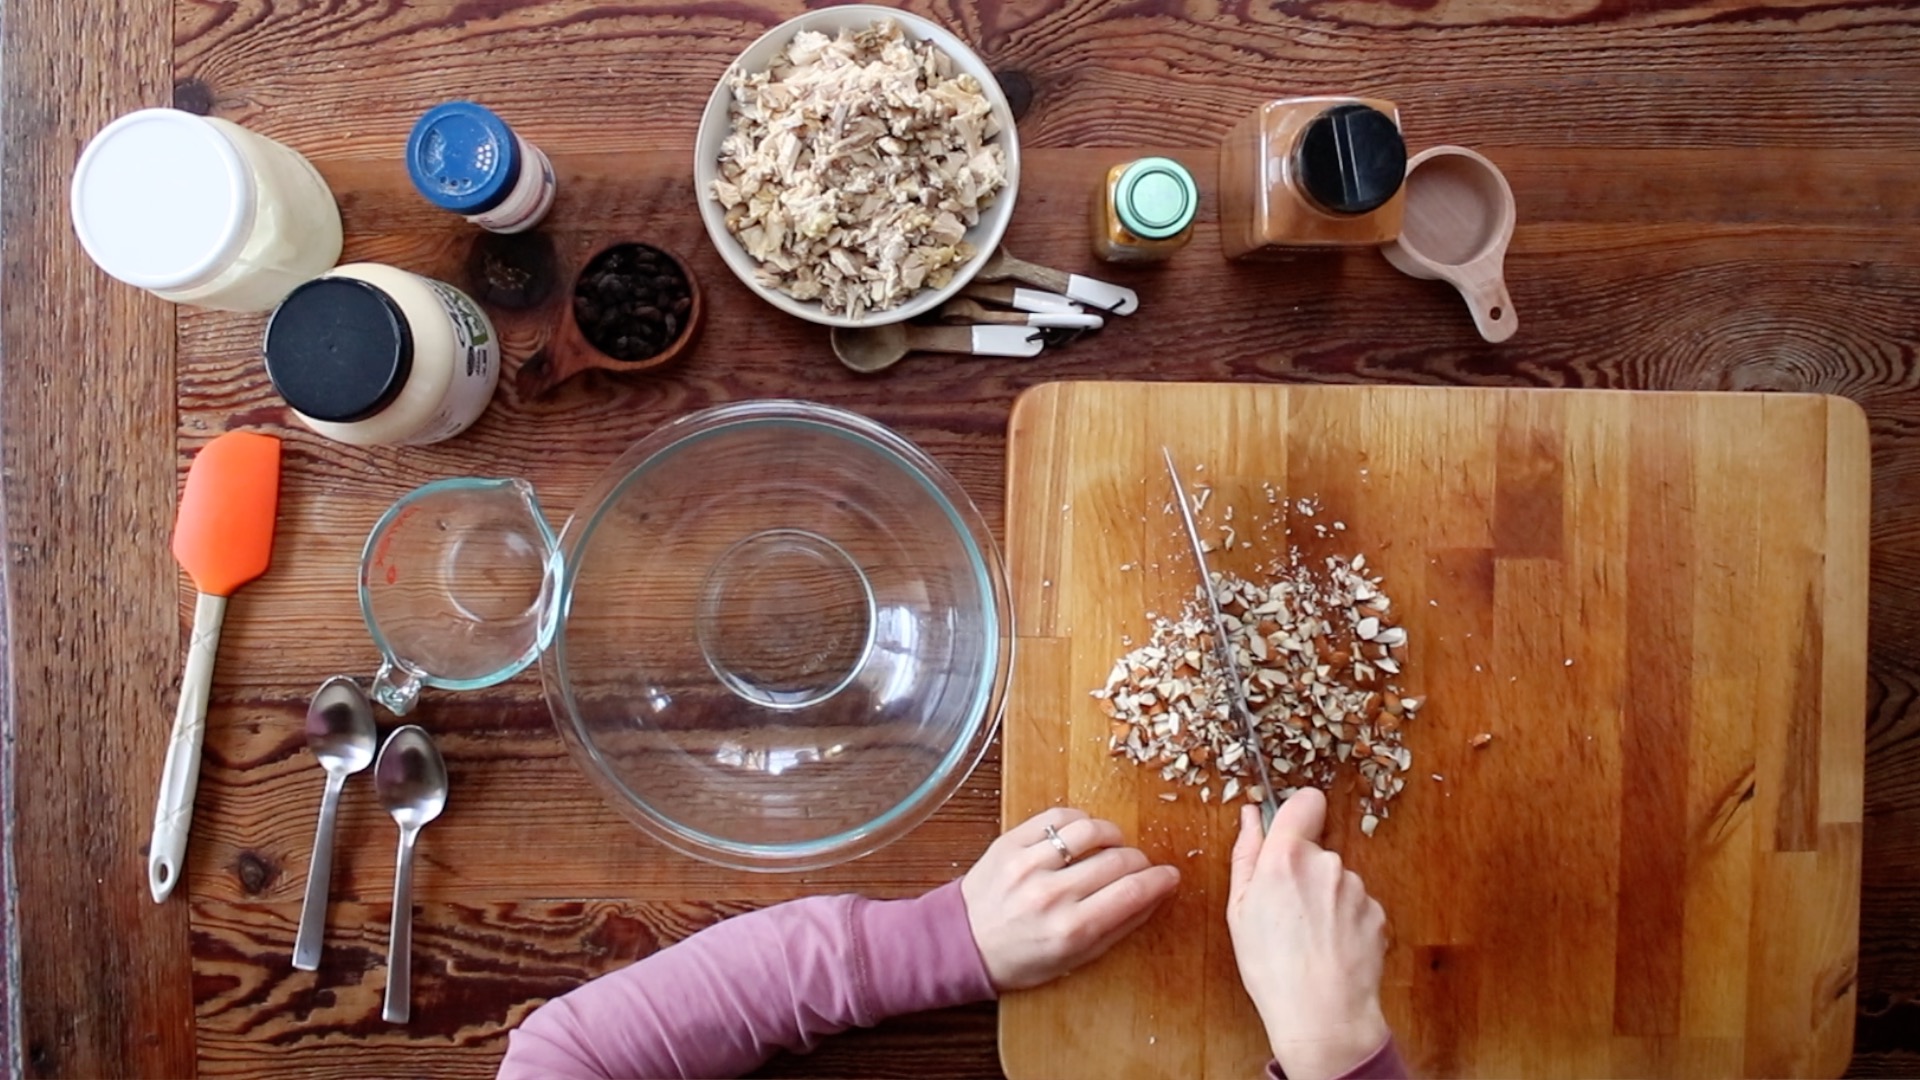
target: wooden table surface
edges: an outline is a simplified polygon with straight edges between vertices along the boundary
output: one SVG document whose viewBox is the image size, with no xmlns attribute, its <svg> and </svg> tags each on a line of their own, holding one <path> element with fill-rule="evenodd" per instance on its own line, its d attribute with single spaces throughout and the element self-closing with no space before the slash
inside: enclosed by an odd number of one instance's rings
<svg viewBox="0 0 1920 1080">
<path fill-rule="evenodd" d="M 729 278 L 698 231 L 687 152 L 710 84 L 745 42 L 802 5 L 424 0 L 406 4 L 8 0 L 4 54 L 4 365 L 5 691 L 19 1052 L 27 1075 L 489 1074 L 508 1028 L 543 999 L 745 907 L 833 888 L 906 895 L 956 874 L 996 832 L 997 753 L 940 814 L 894 848 L 833 872 L 771 879 L 724 872 L 668 854 L 625 825 L 579 780 L 550 725 L 533 676 L 422 706 L 454 770 L 453 806 L 421 841 L 413 1024 L 401 1031 L 378 1020 L 393 835 L 362 777 L 343 805 L 328 951 L 321 972 L 292 973 L 288 961 L 321 779 L 298 734 L 305 698 L 326 674 L 372 669 L 351 589 L 359 540 L 389 499 L 425 479 L 469 473 L 527 476 L 557 522 L 617 450 L 670 417 L 713 403 L 785 394 L 851 407 L 899 428 L 947 465 L 1000 527 L 1007 409 L 1020 389 L 1048 379 L 1108 377 L 1812 391 L 1852 396 L 1871 419 L 1875 473 L 1857 1073 L 1920 1074 L 1920 664 L 1920 184 L 1920 11 L 1909 5 L 1688 2 L 1569 5 L 1472 0 L 1282 4 L 914 3 L 974 43 L 1019 99 L 1028 168 L 1009 242 L 1024 257 L 1086 270 L 1085 201 L 1099 171 L 1145 149 L 1186 157 L 1210 189 L 1216 140 L 1259 100 L 1296 93 L 1363 89 L 1401 102 L 1411 145 L 1474 145 L 1508 171 L 1521 215 L 1508 266 L 1522 329 L 1506 346 L 1484 346 L 1445 287 L 1403 279 L 1372 254 L 1240 268 L 1221 263 L 1210 199 L 1194 246 L 1166 270 L 1125 275 L 1143 294 L 1142 314 L 1034 363 L 919 358 L 884 379 L 855 379 L 828 359 L 824 331 L 775 315 Z M 706 340 L 687 363 L 653 377 L 583 382 L 535 403 L 506 388 L 481 425 L 445 446 L 405 453 L 348 451 L 293 431 L 254 360 L 262 318 L 179 310 L 104 278 L 80 252 L 65 214 L 65 190 L 81 143 L 115 114 L 167 102 L 237 120 L 306 152 L 339 191 L 352 257 L 377 257 L 461 280 L 474 234 L 410 196 L 397 155 L 413 116 L 454 95 L 496 106 L 556 159 L 564 184 L 554 232 L 609 228 L 689 253 L 714 305 Z M 166 547 L 184 461 L 210 435 L 236 426 L 289 434 L 287 484 L 274 572 L 235 599 L 219 667 L 187 883 L 165 906 L 147 898 L 142 860 L 191 605 Z M 997 1072 L 992 1005 L 897 1020 L 771 1067 L 776 1074 L 971 1076 Z M 515 361 L 538 340 L 509 332 Z"/>
</svg>

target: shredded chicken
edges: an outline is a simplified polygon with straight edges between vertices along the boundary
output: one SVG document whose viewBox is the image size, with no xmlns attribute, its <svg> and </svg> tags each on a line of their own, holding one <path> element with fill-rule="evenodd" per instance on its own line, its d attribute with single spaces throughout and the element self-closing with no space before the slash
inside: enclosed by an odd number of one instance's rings
<svg viewBox="0 0 1920 1080">
<path fill-rule="evenodd" d="M 963 237 L 1006 181 L 1004 152 L 988 98 L 973 75 L 956 72 L 952 58 L 931 43 L 909 40 L 891 19 L 856 32 L 843 30 L 836 39 L 811 31 L 799 33 L 766 72 L 730 74 L 732 131 L 723 142 L 712 194 L 724 207 L 727 228 L 759 264 L 758 281 L 800 300 L 819 300 L 827 313 L 853 316 L 896 306 L 923 288 L 940 288 L 976 253 Z"/>
</svg>

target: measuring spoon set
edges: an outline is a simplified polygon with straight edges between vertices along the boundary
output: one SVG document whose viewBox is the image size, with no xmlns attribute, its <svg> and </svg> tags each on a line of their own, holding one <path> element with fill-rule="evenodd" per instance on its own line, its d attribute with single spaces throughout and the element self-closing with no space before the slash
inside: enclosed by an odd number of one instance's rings
<svg viewBox="0 0 1920 1080">
<path fill-rule="evenodd" d="M 388 1022 L 405 1023 L 410 1017 L 411 861 L 419 831 L 444 810 L 449 785 L 446 766 L 431 737 L 418 725 L 399 726 L 379 746 L 372 702 L 356 680 L 339 675 L 323 683 L 310 702 L 305 722 L 308 745 L 327 775 L 292 963 L 297 970 L 317 970 L 321 954 L 331 871 L 334 826 L 339 797 L 349 776 L 373 765 L 375 789 L 383 806 L 399 825 L 400 835 L 391 919 L 387 976 L 382 1015 Z"/>
<path fill-rule="evenodd" d="M 1033 357 L 1049 344 L 1063 343 L 1083 333 L 1102 328 L 1106 315 L 1130 315 L 1139 308 L 1138 295 L 1131 289 L 1015 259 L 1004 247 L 997 250 L 961 295 L 942 306 L 936 316 L 941 325 L 885 324 L 832 330 L 831 341 L 835 355 L 847 368 L 867 375 L 888 369 L 912 352 L 944 352 L 982 356 Z"/>
</svg>

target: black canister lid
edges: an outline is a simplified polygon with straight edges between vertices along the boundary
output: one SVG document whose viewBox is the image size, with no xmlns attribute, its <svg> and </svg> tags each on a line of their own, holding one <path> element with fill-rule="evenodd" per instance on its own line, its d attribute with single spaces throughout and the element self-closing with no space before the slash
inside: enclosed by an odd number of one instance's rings
<svg viewBox="0 0 1920 1080">
<path fill-rule="evenodd" d="M 1316 203 L 1333 213 L 1360 214 L 1375 210 L 1390 200 L 1404 182 L 1407 160 L 1405 140 L 1393 117 L 1363 104 L 1348 104 L 1332 107 L 1309 122 L 1301 137 L 1297 153 L 1297 165 L 1303 188 Z"/>
<path fill-rule="evenodd" d="M 389 294 L 369 283 L 349 277 L 324 277 L 303 283 L 282 300 L 269 319 L 264 340 L 265 367 L 276 390 L 300 414 L 325 422 L 350 423 L 375 415 L 393 402 L 410 377 L 413 346 L 406 316 Z"/>
</svg>

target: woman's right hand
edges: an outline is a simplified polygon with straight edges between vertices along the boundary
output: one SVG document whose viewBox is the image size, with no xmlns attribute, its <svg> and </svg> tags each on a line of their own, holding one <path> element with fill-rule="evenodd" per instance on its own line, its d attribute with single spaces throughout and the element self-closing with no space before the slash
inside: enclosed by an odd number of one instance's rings
<svg viewBox="0 0 1920 1080">
<path fill-rule="evenodd" d="M 969 923 L 995 989 L 1003 991 L 1038 986 L 1095 959 L 1144 922 L 1179 883 L 1179 870 L 1169 865 L 1154 866 L 1140 850 L 1125 845 L 1119 826 L 1071 808 L 1059 807 L 1044 811 L 998 837 L 965 876 L 961 885 Z M 1069 858 L 1065 858 L 1049 837 L 1048 826 L 1056 830 Z"/>
<path fill-rule="evenodd" d="M 1242 981 L 1265 1025 L 1273 1056 L 1289 1080 L 1321 1080 L 1339 1075 L 1362 1063 L 1385 1043 L 1389 1033 L 1378 998 L 1386 943 L 1384 911 L 1337 855 L 1319 846 L 1326 815 L 1326 796 L 1315 788 L 1302 788 L 1280 808 L 1263 838 L 1257 806 L 1242 807 L 1241 833 L 1233 851 L 1227 918 Z"/>
</svg>

